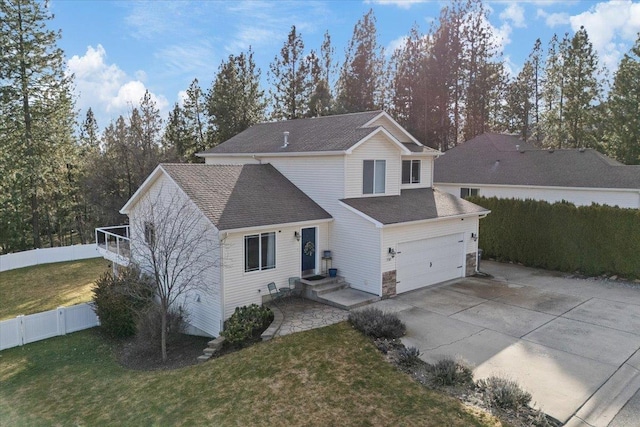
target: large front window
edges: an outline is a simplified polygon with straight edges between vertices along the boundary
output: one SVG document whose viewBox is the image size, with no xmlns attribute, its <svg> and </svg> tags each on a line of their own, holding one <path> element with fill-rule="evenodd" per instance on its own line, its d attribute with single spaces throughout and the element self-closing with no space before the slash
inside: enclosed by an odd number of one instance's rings
<svg viewBox="0 0 640 427">
<path fill-rule="evenodd" d="M 271 269 L 275 268 L 275 253 L 276 249 L 275 244 L 275 232 L 271 232 L 265 233 L 245 236 L 244 240 L 245 250 L 245 272 Z"/>
<path fill-rule="evenodd" d="M 364 160 L 363 165 L 363 194 L 381 194 L 385 193 L 386 169 L 386 160 Z"/>
<path fill-rule="evenodd" d="M 409 184 L 420 183 L 420 160 L 402 160 L 402 184 Z"/>
</svg>

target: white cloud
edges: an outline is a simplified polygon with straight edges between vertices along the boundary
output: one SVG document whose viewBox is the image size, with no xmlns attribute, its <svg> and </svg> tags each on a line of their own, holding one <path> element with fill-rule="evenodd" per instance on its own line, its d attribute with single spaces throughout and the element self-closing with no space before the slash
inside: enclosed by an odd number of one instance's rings
<svg viewBox="0 0 640 427">
<path fill-rule="evenodd" d="M 598 52 L 601 62 L 610 70 L 616 69 L 621 56 L 628 50 L 629 44 L 634 42 L 640 29 L 640 3 L 634 3 L 630 1 L 611 1 L 598 3 L 589 10 L 577 15 L 570 17 L 571 28 L 575 31 L 584 26 L 594 47 Z"/>
<path fill-rule="evenodd" d="M 383 5 L 393 5 L 405 9 L 409 9 L 412 5 L 426 2 L 426 0 L 366 0 L 365 3 L 367 4 L 371 3 Z"/>
<path fill-rule="evenodd" d="M 546 25 L 552 28 L 558 26 L 565 25 L 570 23 L 570 18 L 568 13 L 548 13 L 542 9 L 537 9 L 537 17 L 545 19 Z"/>
<path fill-rule="evenodd" d="M 68 60 L 68 70 L 75 75 L 75 86 L 77 94 L 77 107 L 84 111 L 91 107 L 98 120 L 99 126 L 103 127 L 118 116 L 126 114 L 132 106 L 138 105 L 147 88 L 145 87 L 146 73 L 141 70 L 136 71 L 135 78 L 131 78 L 115 64 L 108 64 L 106 60 L 107 56 L 106 51 L 102 45 L 95 47 L 89 46 L 83 56 L 75 55 Z M 151 97 L 161 111 L 167 109 L 168 101 L 164 96 L 151 93 Z"/>
<path fill-rule="evenodd" d="M 397 49 L 403 49 L 406 44 L 407 40 L 407 36 L 402 36 L 390 41 L 385 49 L 385 53 L 387 56 L 391 56 L 396 50 Z"/>
<path fill-rule="evenodd" d="M 524 8 L 520 4 L 516 3 L 510 3 L 508 7 L 507 7 L 501 12 L 499 16 L 501 20 L 505 21 L 509 21 L 516 27 L 521 28 L 525 28 L 526 24 L 524 14 Z"/>
</svg>

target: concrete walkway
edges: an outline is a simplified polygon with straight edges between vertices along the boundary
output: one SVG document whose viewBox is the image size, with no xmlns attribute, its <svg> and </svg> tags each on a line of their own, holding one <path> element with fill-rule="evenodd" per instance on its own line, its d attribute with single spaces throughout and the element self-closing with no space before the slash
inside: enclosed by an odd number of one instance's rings
<svg viewBox="0 0 640 427">
<path fill-rule="evenodd" d="M 373 304 L 384 310 L 397 312 L 407 325 L 407 334 L 403 339 L 405 345 L 419 348 L 424 361 L 433 362 L 445 356 L 461 358 L 473 365 L 476 378 L 498 375 L 514 379 L 525 389 L 532 393 L 534 402 L 545 412 L 570 426 L 607 426 L 615 419 L 615 426 L 640 426 L 637 416 L 640 405 L 640 397 L 635 394 L 640 388 L 640 286 L 605 281 L 572 279 L 559 274 L 507 264 L 482 262 L 482 271 L 492 274 L 494 279 L 466 278 L 404 294 Z"/>
</svg>

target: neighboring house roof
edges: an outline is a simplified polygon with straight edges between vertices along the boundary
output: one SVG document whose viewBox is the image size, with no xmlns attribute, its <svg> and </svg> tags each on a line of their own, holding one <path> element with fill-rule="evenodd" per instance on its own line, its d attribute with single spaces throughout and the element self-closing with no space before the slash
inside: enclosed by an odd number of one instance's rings
<svg viewBox="0 0 640 427">
<path fill-rule="evenodd" d="M 307 221 L 331 219 L 329 214 L 286 178 L 270 164 L 234 165 L 172 164 L 162 164 L 158 166 L 167 173 L 219 230 L 228 230 Z"/>
<path fill-rule="evenodd" d="M 256 124 L 221 144 L 198 154 L 202 156 L 221 154 L 310 153 L 327 152 L 344 152 L 353 147 L 379 129 L 385 129 L 381 126 L 371 126 L 369 122 L 379 117 L 384 116 L 388 117 L 382 110 L 365 112 L 301 119 Z M 396 141 L 401 148 L 411 152 L 421 152 L 440 153 L 430 148 L 424 147 L 407 134 L 407 141 Z M 288 144 L 284 147 L 284 132 L 289 132 L 287 138 Z"/>
<path fill-rule="evenodd" d="M 516 137 L 509 135 L 487 133 L 476 137 L 450 150 L 435 160 L 434 173 L 434 183 L 482 184 L 535 186 L 640 189 L 640 166 L 624 165 L 592 149 L 571 149 L 551 150 L 537 149 Z"/>
<path fill-rule="evenodd" d="M 400 196 L 386 196 L 343 199 L 340 201 L 383 225 L 396 224 L 417 221 L 459 216 L 487 214 L 491 211 L 448 193 L 431 188 L 403 189 Z"/>
</svg>

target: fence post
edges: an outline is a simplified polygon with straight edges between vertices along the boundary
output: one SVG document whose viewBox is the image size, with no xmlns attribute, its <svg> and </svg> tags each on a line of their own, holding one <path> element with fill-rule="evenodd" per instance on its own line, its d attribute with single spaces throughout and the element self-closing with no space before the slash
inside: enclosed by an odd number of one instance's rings
<svg viewBox="0 0 640 427">
<path fill-rule="evenodd" d="M 25 337 L 24 315 L 20 315 L 16 317 L 18 320 L 17 326 L 18 330 L 18 337 L 19 345 L 22 346 L 24 345 Z"/>
<path fill-rule="evenodd" d="M 65 311 L 65 307 L 58 307 L 57 310 L 57 323 L 58 335 L 66 335 L 66 326 Z"/>
</svg>

